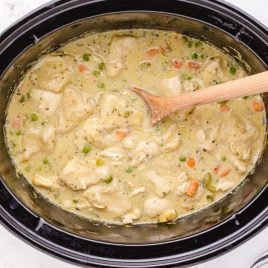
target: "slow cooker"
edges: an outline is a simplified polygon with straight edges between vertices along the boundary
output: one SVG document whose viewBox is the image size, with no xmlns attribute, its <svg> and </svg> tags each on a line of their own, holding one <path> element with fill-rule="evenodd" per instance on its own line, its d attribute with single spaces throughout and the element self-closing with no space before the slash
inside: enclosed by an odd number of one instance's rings
<svg viewBox="0 0 268 268">
<path fill-rule="evenodd" d="M 189 265 L 218 255 L 238 245 L 266 226 L 268 221 L 267 199 L 268 193 L 267 181 L 268 175 L 268 152 L 267 148 L 252 174 L 233 191 L 218 202 L 206 208 L 168 224 L 149 224 L 128 226 L 110 225 L 86 220 L 63 210 L 50 203 L 36 192 L 23 177 L 17 175 L 6 149 L 3 130 L 6 108 L 10 94 L 27 69 L 40 55 L 55 49 L 68 40 L 85 33 L 128 28 L 145 28 L 170 30 L 185 34 L 209 42 L 231 54 L 253 74 L 266 70 L 268 65 L 268 33 L 267 28 L 245 13 L 222 1 L 204 0 L 159 0 L 155 1 L 135 0 L 62 0 L 48 3 L 25 17 L 5 31 L 0 37 L 0 111 L 1 115 L 0 150 L 0 221 L 11 231 L 28 243 L 52 255 L 77 264 L 104 267 L 161 267 Z M 268 111 L 268 93 L 263 96 Z"/>
</svg>

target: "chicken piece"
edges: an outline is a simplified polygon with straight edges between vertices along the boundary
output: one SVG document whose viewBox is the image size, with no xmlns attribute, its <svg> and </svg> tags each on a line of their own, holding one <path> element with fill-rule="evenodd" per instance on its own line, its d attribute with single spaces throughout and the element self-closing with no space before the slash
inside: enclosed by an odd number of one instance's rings
<svg viewBox="0 0 268 268">
<path fill-rule="evenodd" d="M 239 160 L 243 162 L 245 162 L 249 161 L 252 152 L 251 147 L 252 149 L 252 145 L 257 137 L 258 134 L 256 129 L 253 124 L 253 123 L 248 120 L 231 116 L 227 123 L 224 125 L 224 129 L 225 133 L 228 133 L 228 139 L 227 137 L 228 143 L 227 143 L 226 139 L 223 135 L 222 139 L 225 139 L 225 141 L 228 145 L 229 148 L 231 153 Z"/>
<path fill-rule="evenodd" d="M 217 137 L 219 130 L 219 126 L 210 126 L 208 127 L 204 127 L 200 129 L 197 133 L 197 136 L 200 141 L 201 147 L 204 151 L 211 152 L 214 150 L 215 146 L 215 140 Z"/>
<path fill-rule="evenodd" d="M 175 150 L 179 147 L 180 143 L 180 137 L 178 134 L 178 130 L 176 125 L 174 124 L 173 123 L 163 135 L 162 134 L 160 145 L 161 143 L 162 151 L 165 152 L 171 152 Z"/>
<path fill-rule="evenodd" d="M 130 153 L 130 157 L 134 160 L 132 160 L 132 165 L 136 167 L 137 166 L 143 162 L 155 156 L 160 153 L 160 146 L 154 141 L 149 139 L 145 139 L 138 142 L 134 150 Z"/>
<path fill-rule="evenodd" d="M 155 197 L 151 197 L 146 200 L 144 204 L 144 211 L 149 217 L 153 218 L 158 216 L 162 214 L 165 210 L 169 208 L 169 203 L 166 199 L 162 199 Z"/>
<path fill-rule="evenodd" d="M 163 197 L 172 190 L 172 186 L 170 184 L 168 179 L 164 177 L 159 176 L 156 172 L 152 171 L 150 171 L 146 173 L 146 177 L 153 183 L 155 187 L 154 187 L 156 192 L 159 197 Z"/>
<path fill-rule="evenodd" d="M 139 219 L 141 217 L 141 213 L 139 209 L 135 209 L 135 210 L 128 213 L 123 216 L 122 215 L 122 220 L 124 224 L 129 224 L 134 222 L 132 221 Z"/>
<path fill-rule="evenodd" d="M 100 185 L 93 186 L 88 189 L 87 190 L 84 194 L 84 196 L 88 201 L 91 206 L 96 209 L 106 210 L 108 212 L 112 214 L 111 217 L 121 217 L 127 213 L 132 209 L 131 205 L 127 197 L 124 193 L 122 186 L 113 184 L 111 185 L 104 184 L 100 184 Z"/>
<path fill-rule="evenodd" d="M 121 94 L 113 92 L 105 92 L 100 96 L 99 103 L 99 112 L 101 115 L 102 122 L 106 129 L 125 128 L 129 126 L 134 126 L 141 125 L 144 119 L 142 111 L 139 110 L 131 104 L 128 99 Z"/>
<path fill-rule="evenodd" d="M 49 91 L 37 89 L 33 89 L 35 90 L 32 90 L 31 95 L 32 98 L 36 104 L 39 110 L 43 113 L 47 115 L 49 115 L 56 111 L 58 108 L 59 104 L 61 100 L 62 94 L 57 94 Z"/>
<path fill-rule="evenodd" d="M 90 143 L 99 148 L 103 149 L 113 145 L 117 140 L 114 136 L 109 134 L 105 129 L 103 124 L 100 118 L 95 116 L 91 116 L 93 117 L 89 117 L 77 131 L 75 134 L 75 138 L 74 142 L 80 151 L 86 143 Z"/>
<path fill-rule="evenodd" d="M 114 146 L 100 152 L 99 154 L 100 156 L 104 156 L 112 159 L 113 160 L 117 161 L 122 159 L 125 158 L 125 153 L 121 148 L 117 147 Z"/>
<path fill-rule="evenodd" d="M 130 196 L 134 196 L 144 192 L 146 189 L 145 187 L 141 187 L 134 189 L 130 194 Z"/>
<path fill-rule="evenodd" d="M 55 137 L 55 129 L 54 125 L 50 124 L 41 127 L 31 128 L 24 133 L 22 140 L 22 145 L 23 151 L 19 157 L 19 162 L 23 162 L 28 160 L 32 155 L 42 150 L 49 150 L 53 149 Z"/>
<path fill-rule="evenodd" d="M 98 169 L 95 168 L 95 164 L 92 160 L 93 163 L 87 163 L 83 160 L 78 158 L 79 157 L 75 157 L 67 163 L 63 169 L 60 176 L 60 180 L 66 184 L 67 186 L 73 190 L 84 190 L 88 188 L 89 186 L 98 184 L 99 183 L 104 179 L 108 177 L 109 173 L 109 170 L 104 170 L 103 166 Z"/>
<path fill-rule="evenodd" d="M 93 106 L 89 101 L 87 95 L 82 92 L 77 91 L 76 89 L 71 87 L 68 87 L 64 90 L 62 102 L 64 116 L 67 121 L 78 122 L 84 119 L 93 113 Z"/>
<path fill-rule="evenodd" d="M 175 96 L 181 94 L 183 90 L 183 86 L 178 76 L 174 76 L 174 77 L 163 79 L 161 85 L 163 89 L 163 94 L 165 94 L 167 96 Z"/>
<path fill-rule="evenodd" d="M 196 78 L 189 80 L 185 80 L 183 84 L 184 90 L 186 92 L 190 92 L 195 91 L 201 89 L 205 87 L 203 80 L 198 78 Z"/>
<path fill-rule="evenodd" d="M 231 154 L 230 153 L 229 158 L 231 161 L 231 163 L 233 166 L 240 174 L 244 174 L 247 170 L 247 163 L 243 162 L 244 161 L 239 160 L 239 158 Z"/>
<path fill-rule="evenodd" d="M 112 40 L 109 51 L 108 59 L 106 67 L 106 72 L 108 76 L 113 77 L 117 76 L 122 70 L 126 68 L 125 63 L 126 58 L 129 53 L 136 48 L 137 44 L 137 40 L 133 37 L 115 36 Z"/>
<path fill-rule="evenodd" d="M 30 79 L 34 85 L 36 85 L 41 89 L 51 91 L 56 93 L 61 92 L 63 88 L 66 84 L 71 76 L 72 70 L 69 66 L 71 66 L 65 61 L 65 57 L 55 56 L 45 56 L 37 65 L 34 69 L 30 76 Z"/>
<path fill-rule="evenodd" d="M 58 176 L 45 176 L 37 174 L 34 174 L 32 181 L 32 182 L 35 186 L 42 187 L 50 189 L 54 189 L 58 187 Z"/>
<path fill-rule="evenodd" d="M 226 178 L 221 178 L 223 179 L 219 179 L 219 181 L 216 187 L 216 190 L 226 191 L 230 189 L 234 186 L 235 182 L 227 180 Z"/>
<path fill-rule="evenodd" d="M 226 65 L 226 64 L 221 57 L 217 56 L 216 57 L 212 57 L 208 58 L 206 62 L 203 64 L 201 72 L 201 79 L 206 82 L 206 87 L 214 81 L 217 81 L 224 82 L 226 79 L 223 72 L 224 65 Z"/>
<path fill-rule="evenodd" d="M 176 195 L 180 196 L 185 194 L 188 188 L 189 184 L 189 177 L 187 173 L 186 172 L 182 172 L 176 179 L 177 188 L 176 189 Z"/>
</svg>

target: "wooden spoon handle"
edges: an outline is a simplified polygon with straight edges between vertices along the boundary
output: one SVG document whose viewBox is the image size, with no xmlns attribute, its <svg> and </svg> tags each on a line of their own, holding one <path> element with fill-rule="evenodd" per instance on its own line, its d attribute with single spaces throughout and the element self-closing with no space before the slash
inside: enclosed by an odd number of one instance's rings
<svg viewBox="0 0 268 268">
<path fill-rule="evenodd" d="M 183 94 L 178 96 L 165 98 L 165 113 L 166 115 L 173 112 L 190 107 L 200 105 L 207 104 L 219 101 L 222 101 L 245 96 L 253 95 L 265 92 L 268 92 L 268 71 L 266 71 L 261 73 L 243 78 L 220 84 L 211 87 L 196 91 L 188 93 Z"/>
</svg>

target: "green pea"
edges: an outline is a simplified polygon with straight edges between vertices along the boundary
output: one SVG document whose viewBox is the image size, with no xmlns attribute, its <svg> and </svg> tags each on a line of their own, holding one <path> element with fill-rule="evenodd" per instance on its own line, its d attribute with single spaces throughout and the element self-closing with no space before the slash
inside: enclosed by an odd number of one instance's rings
<svg viewBox="0 0 268 268">
<path fill-rule="evenodd" d="M 105 87 L 105 83 L 101 82 L 97 84 L 97 87 L 103 89 Z"/>
<path fill-rule="evenodd" d="M 82 150 L 82 151 L 84 154 L 88 154 L 91 150 L 91 147 L 89 145 L 85 145 Z"/>
<path fill-rule="evenodd" d="M 104 180 L 104 182 L 108 184 L 112 182 L 113 181 L 113 177 L 111 174 L 109 177 Z"/>
<path fill-rule="evenodd" d="M 83 55 L 83 60 L 87 62 L 91 60 L 90 59 L 91 55 L 86 53 L 86 54 Z"/>
<path fill-rule="evenodd" d="M 199 58 L 197 57 L 199 57 L 197 53 L 194 52 L 192 55 L 192 59 L 196 59 L 195 60 Z"/>
<path fill-rule="evenodd" d="M 34 114 L 31 114 L 31 121 L 33 121 L 33 122 L 38 120 L 38 115 L 36 113 L 32 113 Z"/>
<path fill-rule="evenodd" d="M 229 68 L 229 71 L 232 76 L 233 75 L 236 73 L 236 67 L 232 66 Z"/>
<path fill-rule="evenodd" d="M 133 172 L 133 167 L 129 166 L 125 171 L 125 172 L 129 173 Z"/>
<path fill-rule="evenodd" d="M 180 162 L 185 162 L 186 161 L 186 157 L 184 156 L 180 156 L 179 158 Z"/>
<path fill-rule="evenodd" d="M 103 62 L 99 63 L 99 67 L 98 65 L 99 70 L 103 71 L 105 68 L 105 64 L 106 63 Z"/>
<path fill-rule="evenodd" d="M 227 157 L 226 159 L 226 156 L 221 156 L 221 160 L 224 161 L 226 161 Z"/>
</svg>

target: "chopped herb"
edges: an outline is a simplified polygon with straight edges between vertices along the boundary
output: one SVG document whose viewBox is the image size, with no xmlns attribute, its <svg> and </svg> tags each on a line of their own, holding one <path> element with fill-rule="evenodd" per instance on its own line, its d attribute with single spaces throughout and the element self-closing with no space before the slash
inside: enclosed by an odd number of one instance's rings
<svg viewBox="0 0 268 268">
<path fill-rule="evenodd" d="M 99 158 L 96 160 L 96 166 L 102 166 L 104 164 L 104 160 L 103 160 Z"/>
<path fill-rule="evenodd" d="M 190 80 L 193 78 L 191 76 L 186 73 L 183 73 L 180 75 L 181 79 L 186 80 Z"/>
<path fill-rule="evenodd" d="M 27 92 L 26 95 L 29 100 L 31 97 L 31 96 L 30 92 Z"/>
<path fill-rule="evenodd" d="M 226 105 L 228 102 L 228 100 L 224 100 L 226 101 L 219 101 L 218 103 L 221 105 Z"/>
<path fill-rule="evenodd" d="M 129 173 L 133 172 L 133 167 L 129 166 L 125 171 L 125 172 Z"/>
<path fill-rule="evenodd" d="M 186 161 L 186 157 L 184 156 L 180 156 L 179 158 L 180 162 L 185 162 Z"/>
<path fill-rule="evenodd" d="M 113 177 L 111 174 L 109 177 L 104 180 L 104 182 L 108 184 L 112 182 L 113 181 Z"/>
<path fill-rule="evenodd" d="M 97 77 L 100 76 L 100 71 L 96 70 L 93 72 L 93 75 Z"/>
<path fill-rule="evenodd" d="M 38 115 L 36 113 L 32 113 L 34 114 L 31 114 L 31 121 L 33 121 L 33 122 L 38 120 Z"/>
<path fill-rule="evenodd" d="M 193 41 L 191 39 L 189 42 L 188 40 L 187 47 L 190 48 L 191 48 L 193 44 Z"/>
<path fill-rule="evenodd" d="M 73 199 L 73 203 L 76 204 L 78 203 L 78 199 Z"/>
<path fill-rule="evenodd" d="M 216 80 L 214 80 L 213 79 L 212 84 L 216 85 L 222 83 Z"/>
<path fill-rule="evenodd" d="M 229 68 L 229 71 L 232 76 L 233 75 L 236 73 L 236 67 L 232 66 Z"/>
<path fill-rule="evenodd" d="M 21 103 L 25 102 L 26 98 L 25 95 L 24 96 L 23 94 L 19 100 L 20 104 Z"/>
<path fill-rule="evenodd" d="M 188 37 L 184 35 L 183 34 L 182 38 L 185 43 L 185 45 L 186 43 L 189 48 L 192 47 L 193 43 L 193 41 Z"/>
<path fill-rule="evenodd" d="M 139 64 L 141 69 L 146 69 L 150 67 L 151 67 L 151 62 L 149 61 L 144 61 Z"/>
<path fill-rule="evenodd" d="M 90 61 L 91 54 L 87 54 L 87 53 L 83 55 L 83 60 L 87 62 Z"/>
<path fill-rule="evenodd" d="M 195 51 L 192 55 L 192 59 L 196 60 L 196 58 L 197 60 L 199 56 L 198 55 Z"/>
<path fill-rule="evenodd" d="M 30 170 L 30 166 L 27 166 L 25 169 L 26 172 L 29 172 Z"/>
<path fill-rule="evenodd" d="M 130 116 L 131 112 L 129 111 L 125 111 L 124 114 L 124 118 L 128 118 Z"/>
<path fill-rule="evenodd" d="M 227 157 L 226 159 L 226 156 L 221 156 L 221 160 L 224 161 L 226 161 Z"/>
<path fill-rule="evenodd" d="M 105 87 L 105 83 L 103 82 L 101 82 L 97 84 L 97 87 L 103 89 Z"/>
<path fill-rule="evenodd" d="M 16 135 L 19 136 L 23 133 L 21 132 L 23 131 L 19 130 L 17 132 L 16 130 Z"/>
<path fill-rule="evenodd" d="M 206 197 L 209 202 L 213 202 L 214 200 L 214 195 L 212 194 L 208 194 Z"/>
<path fill-rule="evenodd" d="M 201 59 L 204 59 L 205 57 L 206 56 L 202 53 L 200 56 Z"/>
<path fill-rule="evenodd" d="M 245 100 L 249 98 L 249 96 L 244 96 L 243 99 L 245 99 Z"/>
<path fill-rule="evenodd" d="M 203 42 L 199 40 L 198 39 L 195 43 L 195 47 L 199 47 L 203 45 Z"/>
<path fill-rule="evenodd" d="M 48 165 L 46 164 L 50 164 L 49 163 L 48 159 L 44 158 L 46 159 L 43 159 L 43 164 Z"/>
<path fill-rule="evenodd" d="M 105 64 L 106 63 L 103 62 L 99 63 L 99 67 L 98 65 L 99 70 L 103 71 L 104 69 L 105 71 Z"/>
<path fill-rule="evenodd" d="M 91 150 L 91 147 L 89 145 L 85 145 L 82 150 L 82 151 L 84 154 L 88 154 Z"/>
</svg>

